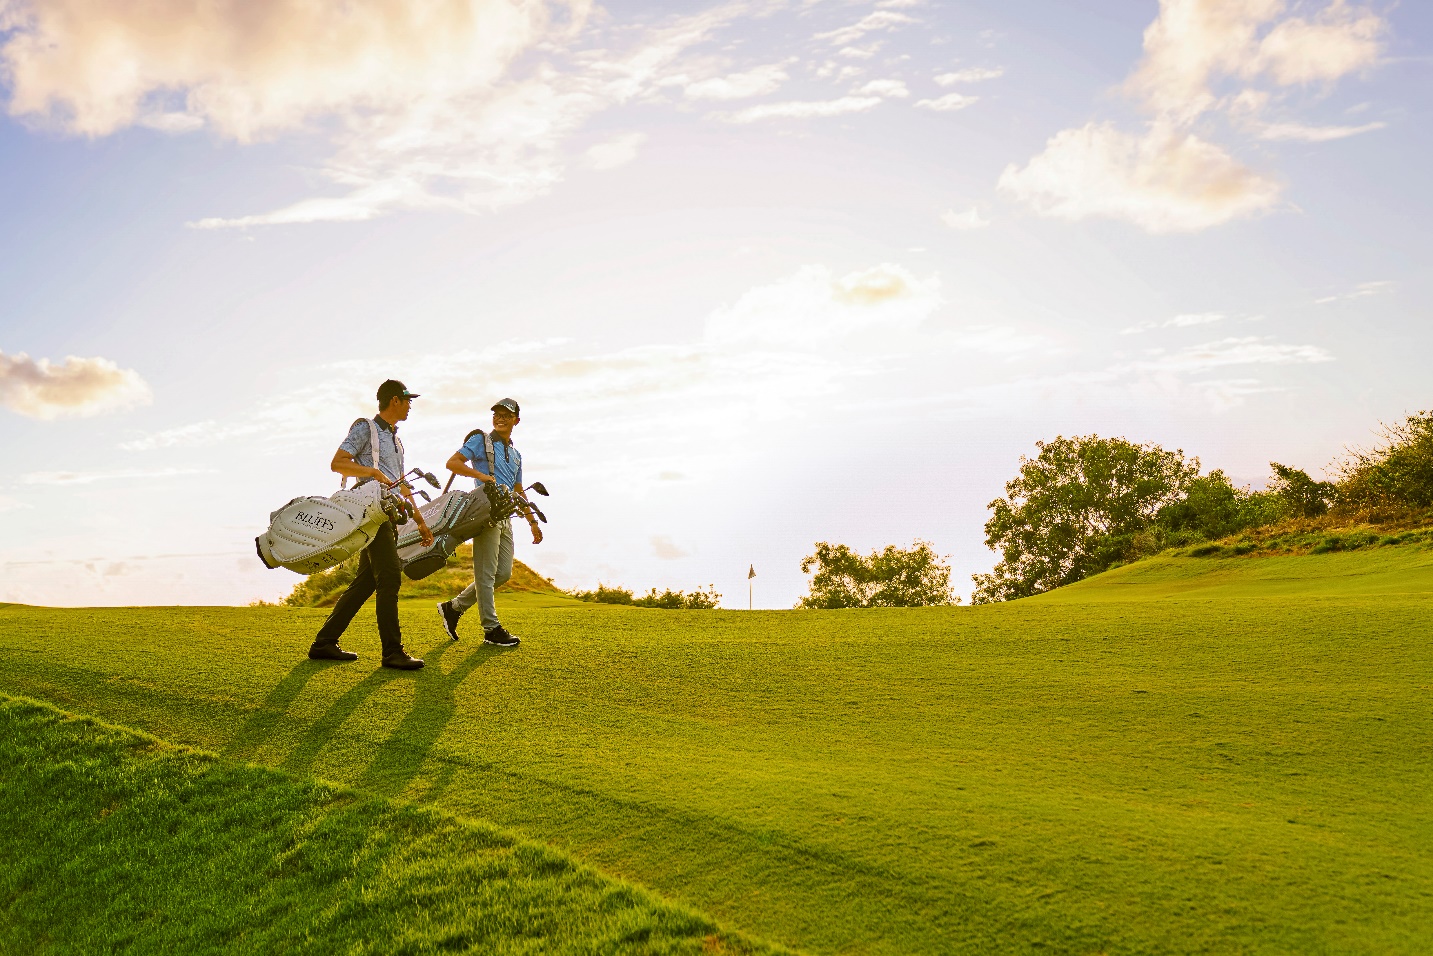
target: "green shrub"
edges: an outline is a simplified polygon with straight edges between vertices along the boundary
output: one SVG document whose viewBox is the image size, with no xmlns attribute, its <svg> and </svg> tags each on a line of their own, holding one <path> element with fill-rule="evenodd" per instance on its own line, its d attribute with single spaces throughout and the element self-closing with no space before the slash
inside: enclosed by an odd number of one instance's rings
<svg viewBox="0 0 1433 956">
<path fill-rule="evenodd" d="M 651 589 L 648 594 L 631 602 L 636 606 L 667 609 L 714 609 L 718 607 L 721 595 L 715 591 L 714 585 L 708 585 L 706 590 L 698 589 L 688 593 L 668 589 L 659 594 L 655 588 Z"/>
<path fill-rule="evenodd" d="M 603 584 L 599 584 L 596 590 L 574 592 L 572 596 L 585 602 L 624 605 L 633 605 L 634 599 L 632 591 L 619 587 L 609 587 Z"/>
<path fill-rule="evenodd" d="M 589 602 L 666 609 L 718 609 L 721 596 L 711 584 L 704 590 L 699 588 L 690 593 L 667 589 L 659 593 L 655 587 L 642 597 L 634 597 L 632 590 L 600 584 L 596 590 L 575 592 L 572 596 L 580 600 Z"/>
</svg>

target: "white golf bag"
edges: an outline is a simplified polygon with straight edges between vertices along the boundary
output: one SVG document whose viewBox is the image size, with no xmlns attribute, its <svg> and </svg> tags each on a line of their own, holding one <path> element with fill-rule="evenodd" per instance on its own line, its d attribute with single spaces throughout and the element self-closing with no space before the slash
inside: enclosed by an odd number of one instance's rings
<svg viewBox="0 0 1433 956">
<path fill-rule="evenodd" d="M 372 541 L 384 522 L 390 520 L 392 505 L 385 510 L 385 487 L 381 481 L 367 480 L 350 489 L 342 488 L 330 497 L 298 497 L 271 514 L 270 528 L 255 539 L 258 556 L 267 568 L 283 567 L 303 574 L 312 574 L 335 566 L 364 548 Z M 376 458 L 379 445 L 376 425 L 370 421 L 372 447 Z"/>
</svg>

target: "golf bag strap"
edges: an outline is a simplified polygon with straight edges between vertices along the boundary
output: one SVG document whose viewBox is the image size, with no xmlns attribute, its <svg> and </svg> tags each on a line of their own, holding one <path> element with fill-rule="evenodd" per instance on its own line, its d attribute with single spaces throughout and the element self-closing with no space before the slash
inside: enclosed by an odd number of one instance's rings
<svg viewBox="0 0 1433 956">
<path fill-rule="evenodd" d="M 369 429 L 370 437 L 370 453 L 373 467 L 378 468 L 381 458 L 378 427 L 373 418 L 355 420 L 355 426 L 360 421 L 366 421 Z M 346 488 L 348 476 L 342 476 L 340 490 Z"/>
<path fill-rule="evenodd" d="M 490 474 L 494 479 L 496 478 L 495 459 L 495 449 L 490 435 L 481 429 L 475 429 L 464 438 L 464 445 L 475 435 L 482 434 L 484 439 L 484 446 Z M 456 472 L 450 472 L 450 476 L 443 490 L 446 494 L 456 477 Z"/>
</svg>

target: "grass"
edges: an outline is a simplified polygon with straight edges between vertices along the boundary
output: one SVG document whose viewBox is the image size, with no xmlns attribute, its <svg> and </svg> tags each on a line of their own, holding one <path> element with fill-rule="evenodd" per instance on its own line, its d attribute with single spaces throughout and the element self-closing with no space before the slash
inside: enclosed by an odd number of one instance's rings
<svg viewBox="0 0 1433 956">
<path fill-rule="evenodd" d="M 1426 952 L 1433 948 L 1433 714 L 1433 552 L 1412 543 L 1363 551 L 1262 559 L 1165 557 L 1138 563 L 1029 601 L 972 608 L 806 612 L 657 611 L 585 604 L 544 593 L 501 597 L 503 620 L 525 640 L 514 652 L 444 639 L 430 601 L 402 605 L 407 644 L 430 663 L 414 675 L 375 670 L 378 641 L 370 613 L 361 614 L 344 645 L 365 655 L 356 665 L 315 664 L 301 658 L 325 611 L 286 608 L 0 609 L 0 688 L 244 761 L 327 779 L 368 794 L 514 830 L 755 937 L 815 952 Z"/>
<path fill-rule="evenodd" d="M 21 699 L 0 697 L 0 943 L 0 952 L 261 953 L 393 953 L 456 952 L 534 954 L 756 952 L 754 945 L 717 929 L 710 921 L 595 873 L 552 850 L 488 826 L 251 766 L 240 765 Z"/>
</svg>

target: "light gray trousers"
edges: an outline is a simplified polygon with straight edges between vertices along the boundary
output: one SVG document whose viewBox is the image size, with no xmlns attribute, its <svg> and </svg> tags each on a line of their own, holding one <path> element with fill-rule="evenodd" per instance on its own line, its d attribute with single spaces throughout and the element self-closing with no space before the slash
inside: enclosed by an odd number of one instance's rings
<svg viewBox="0 0 1433 956">
<path fill-rule="evenodd" d="M 479 607 L 480 619 L 485 632 L 499 625 L 495 605 L 495 588 L 507 582 L 511 576 L 514 552 L 514 542 L 510 521 L 504 520 L 482 532 L 473 539 L 473 583 L 452 599 L 451 606 L 462 615 L 476 603 Z"/>
</svg>

